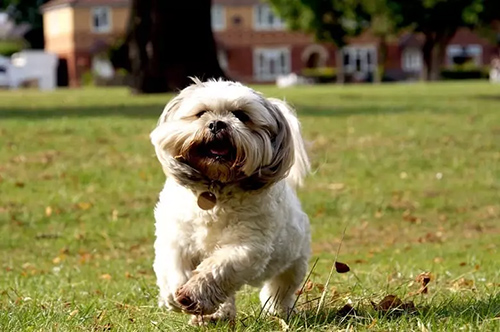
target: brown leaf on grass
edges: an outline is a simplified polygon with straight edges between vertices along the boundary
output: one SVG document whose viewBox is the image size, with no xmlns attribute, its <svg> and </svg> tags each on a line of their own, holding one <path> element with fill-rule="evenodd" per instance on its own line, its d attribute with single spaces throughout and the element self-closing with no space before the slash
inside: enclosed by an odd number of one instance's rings
<svg viewBox="0 0 500 332">
<path fill-rule="evenodd" d="M 329 189 L 335 191 L 340 191 L 344 189 L 345 188 L 345 184 L 343 183 L 332 183 L 327 186 L 328 188 Z"/>
<path fill-rule="evenodd" d="M 467 265 L 467 263 L 466 262 L 462 262 L 458 265 L 462 267 Z"/>
<path fill-rule="evenodd" d="M 354 309 L 350 304 L 346 304 L 346 305 L 339 309 L 338 314 L 338 315 L 342 317 L 347 317 L 345 316 L 351 315 L 355 316 L 356 314 L 355 310 Z"/>
<path fill-rule="evenodd" d="M 105 280 L 109 280 L 113 277 L 109 274 L 103 274 L 98 278 Z"/>
<path fill-rule="evenodd" d="M 435 257 L 433 260 L 434 263 L 439 264 L 443 262 L 445 260 L 441 257 Z"/>
<path fill-rule="evenodd" d="M 417 291 L 417 294 L 427 294 L 428 292 L 428 284 L 432 279 L 431 274 L 428 272 L 423 272 L 416 277 L 416 281 L 421 284 L 421 288 Z"/>
<path fill-rule="evenodd" d="M 392 310 L 396 310 L 396 309 L 408 312 L 413 312 L 417 310 L 413 302 L 412 301 L 404 302 L 395 295 L 387 295 L 377 304 L 371 302 L 373 307 L 378 311 L 387 312 Z"/>
<path fill-rule="evenodd" d="M 346 273 L 350 271 L 350 269 L 348 265 L 347 264 L 336 261 L 335 264 L 335 268 L 337 273 Z"/>
<path fill-rule="evenodd" d="M 78 260 L 80 264 L 84 264 L 89 262 L 92 258 L 92 254 L 88 252 L 80 251 L 79 254 L 79 258 Z"/>
<path fill-rule="evenodd" d="M 413 213 L 409 210 L 405 210 L 403 214 L 403 219 L 406 221 L 410 221 L 408 222 L 413 223 L 420 224 L 421 223 L 421 219 L 411 214 Z"/>
<path fill-rule="evenodd" d="M 92 206 L 92 204 L 88 202 L 80 202 L 76 204 L 76 207 L 81 210 L 87 210 L 91 208 Z"/>
<path fill-rule="evenodd" d="M 15 182 L 15 186 L 21 188 L 25 187 L 25 183 L 20 181 L 16 181 L 18 182 Z"/>
<path fill-rule="evenodd" d="M 462 277 L 454 282 L 452 285 L 452 289 L 456 290 L 465 289 L 470 289 L 474 288 L 474 281 L 470 279 L 467 279 Z"/>
<path fill-rule="evenodd" d="M 312 291 L 312 290 L 316 288 L 319 292 L 323 292 L 324 288 L 324 285 L 322 284 L 315 283 L 310 280 L 308 280 L 304 286 L 303 289 L 298 289 L 295 293 L 296 295 L 300 295 L 303 293 L 308 293 Z"/>
<path fill-rule="evenodd" d="M 373 328 L 376 324 L 377 323 L 377 319 L 372 319 L 374 320 L 370 323 L 371 324 L 367 326 L 367 329 L 369 329 Z"/>
<path fill-rule="evenodd" d="M 397 296 L 393 295 L 387 295 L 377 304 L 375 306 L 376 309 L 380 311 L 389 311 L 389 310 L 401 307 L 403 303 Z"/>
</svg>

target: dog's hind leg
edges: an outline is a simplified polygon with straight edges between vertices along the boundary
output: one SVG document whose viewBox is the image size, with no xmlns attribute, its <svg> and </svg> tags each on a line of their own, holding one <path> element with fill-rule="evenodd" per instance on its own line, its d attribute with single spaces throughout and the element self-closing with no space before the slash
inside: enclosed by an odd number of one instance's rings
<svg viewBox="0 0 500 332">
<path fill-rule="evenodd" d="M 216 312 L 210 315 L 193 315 L 190 321 L 190 325 L 200 326 L 207 325 L 211 323 L 216 323 L 219 321 L 233 321 L 236 316 L 235 295 L 231 295 L 225 302 L 221 304 Z"/>
<path fill-rule="evenodd" d="M 265 313 L 287 317 L 289 315 L 293 313 L 296 300 L 295 292 L 299 289 L 304 278 L 307 272 L 308 260 L 307 258 L 300 258 L 294 261 L 290 267 L 280 274 L 272 278 L 265 283 L 260 293 L 259 297 Z"/>
</svg>

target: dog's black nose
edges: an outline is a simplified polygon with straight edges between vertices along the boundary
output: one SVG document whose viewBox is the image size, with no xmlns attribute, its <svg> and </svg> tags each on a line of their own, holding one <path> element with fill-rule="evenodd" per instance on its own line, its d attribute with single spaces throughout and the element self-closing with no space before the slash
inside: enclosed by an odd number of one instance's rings
<svg viewBox="0 0 500 332">
<path fill-rule="evenodd" d="M 222 121 L 217 120 L 209 123 L 209 128 L 212 133 L 215 134 L 219 132 L 227 127 L 227 125 L 226 123 Z"/>
</svg>

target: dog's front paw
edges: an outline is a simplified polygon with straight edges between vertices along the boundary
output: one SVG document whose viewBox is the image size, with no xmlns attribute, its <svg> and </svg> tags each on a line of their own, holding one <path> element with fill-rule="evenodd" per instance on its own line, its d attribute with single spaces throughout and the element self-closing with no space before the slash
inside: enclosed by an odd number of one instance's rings
<svg viewBox="0 0 500 332">
<path fill-rule="evenodd" d="M 196 315 L 206 315 L 214 313 L 217 310 L 218 304 L 206 294 L 197 294 L 186 284 L 178 289 L 175 294 L 176 298 L 176 301 L 181 307 L 184 312 Z"/>
</svg>

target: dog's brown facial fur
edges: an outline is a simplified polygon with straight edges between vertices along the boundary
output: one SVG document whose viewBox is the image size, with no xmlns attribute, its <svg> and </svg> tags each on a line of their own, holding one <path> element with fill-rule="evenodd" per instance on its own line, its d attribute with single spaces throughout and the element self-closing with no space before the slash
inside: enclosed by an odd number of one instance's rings
<svg viewBox="0 0 500 332">
<path fill-rule="evenodd" d="M 230 129 L 225 129 L 215 134 L 208 129 L 194 140 L 184 149 L 180 153 L 183 159 L 191 166 L 210 179 L 224 183 L 233 181 L 241 175 L 240 167 L 239 166 L 242 162 L 243 157 L 241 152 L 236 149 L 231 139 Z"/>
</svg>

